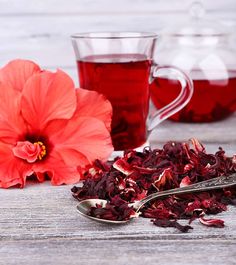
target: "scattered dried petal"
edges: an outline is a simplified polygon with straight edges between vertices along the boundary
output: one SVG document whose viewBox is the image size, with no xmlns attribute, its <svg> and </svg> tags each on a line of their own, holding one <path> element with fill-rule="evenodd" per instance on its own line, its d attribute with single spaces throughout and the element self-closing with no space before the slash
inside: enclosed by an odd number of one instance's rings
<svg viewBox="0 0 236 265">
<path fill-rule="evenodd" d="M 224 221 L 220 219 L 206 219 L 202 217 L 200 217 L 199 220 L 202 224 L 208 226 L 212 227 L 223 228 L 224 226 Z"/>
<path fill-rule="evenodd" d="M 188 225 L 184 225 L 184 226 L 179 223 L 175 220 L 161 219 L 162 220 L 155 219 L 157 220 L 152 220 L 153 224 L 160 227 L 172 227 L 176 228 L 180 231 L 184 233 L 188 232 L 190 229 L 194 229 L 192 227 Z"/>
</svg>

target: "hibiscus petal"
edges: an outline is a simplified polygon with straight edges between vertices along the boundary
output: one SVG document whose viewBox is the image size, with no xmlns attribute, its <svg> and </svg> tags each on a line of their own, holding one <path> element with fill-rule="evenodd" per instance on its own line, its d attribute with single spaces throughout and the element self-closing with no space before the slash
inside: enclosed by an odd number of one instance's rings
<svg viewBox="0 0 236 265">
<path fill-rule="evenodd" d="M 75 150 L 71 148 L 67 148 L 69 149 L 64 148 L 63 151 L 64 152 L 60 152 L 60 156 L 64 163 L 68 166 L 79 166 L 84 167 L 90 163 L 85 155 L 84 155 L 76 150 Z"/>
<path fill-rule="evenodd" d="M 199 220 L 202 224 L 207 226 L 214 227 L 223 228 L 224 226 L 224 221 L 220 219 L 208 219 L 201 217 L 200 216 Z"/>
<path fill-rule="evenodd" d="M 71 118 L 76 108 L 76 95 L 73 82 L 71 78 L 67 74 L 62 71 L 58 70 L 56 73 L 46 72 L 41 73 L 33 76 L 28 80 L 22 92 L 22 113 L 24 118 L 30 125 L 33 131 L 37 130 L 41 131 L 48 122 L 55 119 L 67 119 Z"/>
<path fill-rule="evenodd" d="M 80 179 L 80 174 L 77 170 L 76 168 L 69 168 L 65 166 L 66 167 L 60 167 L 54 168 L 54 169 L 51 174 L 48 175 L 50 176 L 52 185 L 72 184 L 78 183 Z"/>
<path fill-rule="evenodd" d="M 153 185 L 157 190 L 161 190 L 165 186 L 168 181 L 172 181 L 174 179 L 172 170 L 169 168 L 164 169 L 163 171 L 154 182 Z"/>
<path fill-rule="evenodd" d="M 54 153 L 50 155 L 50 157 L 43 162 L 41 163 L 37 163 L 33 165 L 33 169 L 37 176 L 42 176 L 46 174 L 50 177 L 52 185 L 73 184 L 78 183 L 80 179 L 80 174 L 77 169 L 76 167 L 71 167 L 64 163 L 63 160 L 60 160 L 58 155 L 56 151 Z"/>
<path fill-rule="evenodd" d="M 13 89 L 13 88 L 6 84 L 0 83 L 0 141 L 2 141 L 8 143 L 16 143 L 19 137 L 20 136 L 26 132 L 26 127 L 23 119 L 20 113 L 20 101 L 21 97 L 19 92 Z"/>
<path fill-rule="evenodd" d="M 76 168 L 71 168 L 64 165 L 65 166 L 61 166 L 55 167 L 49 174 L 50 179 L 51 177 L 51 181 L 52 185 L 72 184 L 78 183 L 80 179 L 80 174 L 77 170 Z"/>
<path fill-rule="evenodd" d="M 24 86 L 24 85 L 29 78 L 33 75 L 40 72 L 41 70 L 39 66 L 33 62 L 28 60 L 22 60 L 18 59 L 10 62 L 4 67 L 0 70 L 0 81 L 1 81 L 11 86 L 15 89 L 21 92 Z"/>
<path fill-rule="evenodd" d="M 180 187 L 184 187 L 192 184 L 192 183 L 189 177 L 187 176 L 185 177 L 181 180 Z"/>
<path fill-rule="evenodd" d="M 100 94 L 95 91 L 91 91 L 80 88 L 78 89 L 77 90 L 77 107 L 76 111 L 74 115 L 76 117 L 89 116 L 94 117 L 104 122 L 106 127 L 109 131 L 111 130 L 112 108 L 110 101 L 106 99 L 104 95 Z"/>
<path fill-rule="evenodd" d="M 18 185 L 22 188 L 25 185 L 26 177 L 32 174 L 33 173 L 29 165 L 22 160 L 17 158 L 13 155 L 12 148 L 12 146 L 10 145 L 0 143 L 0 187 L 4 188 L 8 188 L 13 186 Z"/>
<path fill-rule="evenodd" d="M 49 126 L 45 130 L 46 135 L 50 135 L 50 140 L 54 147 L 54 149 L 64 157 L 63 152 L 66 152 L 68 156 L 70 150 L 76 151 L 86 157 L 90 163 L 96 159 L 105 160 L 109 157 L 113 150 L 111 139 L 109 132 L 105 126 L 103 122 L 95 118 L 89 117 L 79 117 L 75 117 L 70 120 L 62 127 L 60 121 L 55 121 L 51 122 Z M 80 162 L 84 163 L 84 159 L 82 162 L 80 156 L 77 162 L 77 166 L 80 166 Z M 73 155 L 71 153 L 71 158 Z"/>
<path fill-rule="evenodd" d="M 58 161 L 64 161 L 64 163 L 68 166 L 72 166 L 74 167 L 79 165 L 82 167 L 86 166 L 86 165 L 90 164 L 90 163 L 86 156 L 74 149 L 75 148 L 70 146 L 66 147 L 66 145 L 63 149 L 63 152 L 57 153 L 57 157 Z M 53 142 L 53 139 L 56 139 L 56 142 L 61 136 L 61 130 L 65 130 L 63 129 L 67 127 L 68 120 L 56 120 L 58 121 L 53 121 L 48 124 L 44 131 L 44 134 L 49 135 L 50 141 L 53 146 L 58 144 Z M 54 156 L 55 158 L 55 152 L 57 152 L 56 148 L 54 147 L 48 152 L 50 152 L 50 156 Z M 65 140 L 61 139 L 58 143 L 59 144 L 63 141 Z"/>
<path fill-rule="evenodd" d="M 35 174 L 39 182 L 44 182 L 45 178 L 45 174 L 40 172 L 36 172 Z"/>
</svg>

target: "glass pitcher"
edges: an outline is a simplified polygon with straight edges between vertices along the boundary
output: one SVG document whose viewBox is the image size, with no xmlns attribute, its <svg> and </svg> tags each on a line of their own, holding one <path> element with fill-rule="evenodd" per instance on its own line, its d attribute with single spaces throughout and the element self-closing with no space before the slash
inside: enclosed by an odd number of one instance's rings
<svg viewBox="0 0 236 265">
<path fill-rule="evenodd" d="M 192 78 L 194 86 L 194 94 L 189 104 L 179 112 L 171 117 L 172 120 L 184 122 L 210 122 L 224 119 L 232 114 L 236 109 L 236 51 L 230 44 L 231 34 L 227 28 L 215 21 L 208 21 L 203 18 L 204 10 L 200 2 L 195 2 L 190 9 L 191 19 L 181 27 L 171 28 L 162 33 L 162 39 L 154 54 L 154 60 L 161 66 L 165 65 L 172 66 L 182 69 Z M 173 99 L 178 94 L 181 87 L 178 81 L 174 79 L 167 78 L 164 76 L 155 80 L 150 87 L 152 101 L 157 108 L 161 108 Z"/>
</svg>

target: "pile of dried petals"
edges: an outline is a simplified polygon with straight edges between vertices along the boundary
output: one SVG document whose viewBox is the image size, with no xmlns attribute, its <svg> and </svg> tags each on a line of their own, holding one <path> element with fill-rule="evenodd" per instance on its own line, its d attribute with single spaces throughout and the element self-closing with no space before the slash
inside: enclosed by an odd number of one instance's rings
<svg viewBox="0 0 236 265">
<path fill-rule="evenodd" d="M 221 148 L 214 154 L 207 154 L 203 145 L 194 138 L 188 143 L 167 142 L 162 149 L 155 149 L 145 148 L 142 152 L 130 151 L 126 151 L 123 158 L 116 158 L 113 163 L 103 163 L 98 160 L 84 173 L 85 180 L 82 187 L 73 187 L 72 192 L 74 197 L 79 200 L 91 198 L 98 198 L 109 201 L 105 209 L 98 206 L 91 209 L 90 214 L 96 217 L 113 220 L 126 220 L 136 213 L 127 204 L 141 199 L 150 194 L 155 192 L 184 186 L 223 175 L 229 175 L 236 172 L 236 155 L 229 159 Z M 219 219 L 205 219 L 204 214 L 215 214 L 226 210 L 227 204 L 232 204 L 236 205 L 236 192 L 235 188 L 174 196 L 163 199 L 157 200 L 142 208 L 141 212 L 141 216 L 148 218 L 152 218 L 155 225 L 165 227 L 175 227 L 181 231 L 186 232 L 193 227 L 189 225 L 182 225 L 177 222 L 177 219 L 188 219 L 190 224 L 194 219 L 198 218 L 201 223 L 207 226 L 224 227 L 224 222 Z"/>
</svg>

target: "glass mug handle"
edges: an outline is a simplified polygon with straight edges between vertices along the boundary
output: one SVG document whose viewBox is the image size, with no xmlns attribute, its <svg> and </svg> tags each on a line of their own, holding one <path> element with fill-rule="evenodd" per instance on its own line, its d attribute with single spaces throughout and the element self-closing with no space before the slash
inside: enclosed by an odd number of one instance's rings
<svg viewBox="0 0 236 265">
<path fill-rule="evenodd" d="M 151 70 L 150 85 L 153 81 L 153 80 L 159 77 L 164 76 L 174 76 L 175 80 L 179 81 L 181 85 L 181 90 L 178 96 L 170 103 L 164 107 L 151 113 L 148 122 L 148 128 L 147 128 L 149 133 L 160 123 L 179 111 L 187 105 L 191 98 L 193 94 L 194 89 L 193 88 L 193 84 L 192 80 L 188 77 L 189 76 L 179 69 L 172 66 L 162 66 L 154 65 Z"/>
</svg>

